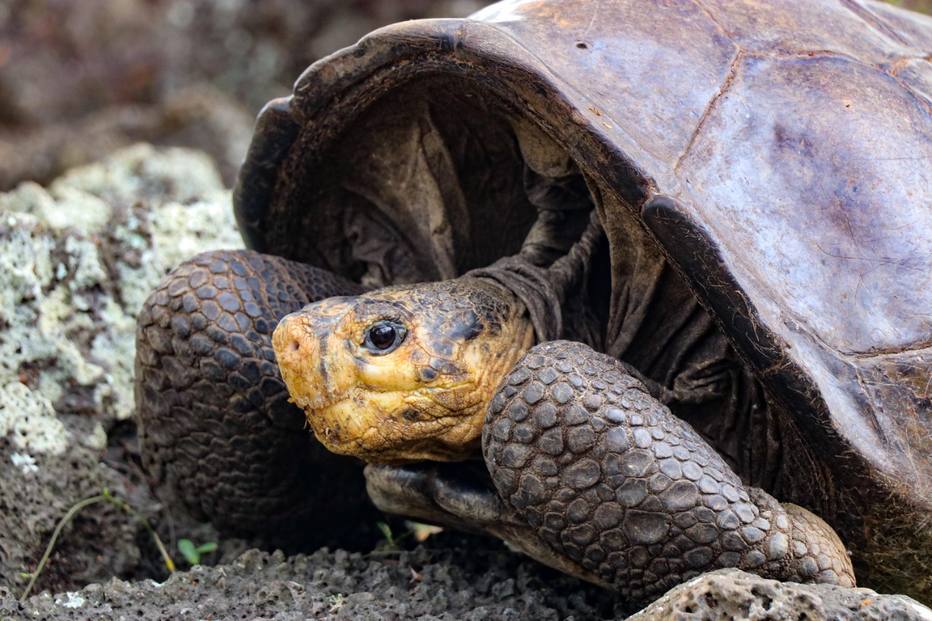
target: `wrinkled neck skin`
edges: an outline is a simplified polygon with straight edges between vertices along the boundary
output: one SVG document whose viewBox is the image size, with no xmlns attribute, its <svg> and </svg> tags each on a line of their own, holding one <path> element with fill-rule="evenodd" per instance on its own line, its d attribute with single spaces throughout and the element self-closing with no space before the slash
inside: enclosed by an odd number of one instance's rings
<svg viewBox="0 0 932 621">
<path fill-rule="evenodd" d="M 479 456 L 482 428 L 488 407 L 504 378 L 527 351 L 536 344 L 535 331 L 531 318 L 521 300 L 505 287 L 488 279 L 465 276 L 454 280 L 452 289 L 464 296 L 458 301 L 468 310 L 445 315 L 442 303 L 437 305 L 436 313 L 424 319 L 434 338 L 425 348 L 429 351 L 429 356 L 412 355 L 412 363 L 421 368 L 418 379 L 426 381 L 424 387 L 413 387 L 413 395 L 424 395 L 430 404 L 421 411 L 428 415 L 426 420 L 403 420 L 401 434 L 412 439 L 402 449 L 383 452 L 379 459 L 394 462 L 429 460 L 440 461 L 456 461 Z M 437 371 L 442 377 L 441 381 L 429 379 L 435 375 L 430 371 Z"/>
<path fill-rule="evenodd" d="M 396 463 L 425 460 L 449 461 L 466 459 L 477 454 L 486 409 L 502 379 L 535 341 L 535 329 L 523 304 L 511 291 L 494 281 L 468 275 L 454 280 L 382 289 L 354 297 L 332 298 L 318 302 L 284 318 L 273 335 L 273 343 L 283 376 L 293 402 L 303 409 L 318 439 L 332 452 L 353 455 L 374 463 Z M 380 321 L 391 321 L 405 328 L 405 337 L 395 350 L 374 354 L 364 346 L 367 330 Z"/>
<path fill-rule="evenodd" d="M 470 271 L 466 276 L 492 281 L 504 288 L 523 305 L 525 313 L 533 325 L 537 343 L 564 338 L 564 308 L 569 297 L 579 295 L 584 291 L 594 253 L 604 233 L 595 210 L 589 213 L 585 228 L 577 241 L 555 260 L 538 251 L 543 244 L 538 239 L 552 234 L 550 230 L 537 236 L 533 230 L 519 255 L 503 258 L 490 266 Z"/>
</svg>

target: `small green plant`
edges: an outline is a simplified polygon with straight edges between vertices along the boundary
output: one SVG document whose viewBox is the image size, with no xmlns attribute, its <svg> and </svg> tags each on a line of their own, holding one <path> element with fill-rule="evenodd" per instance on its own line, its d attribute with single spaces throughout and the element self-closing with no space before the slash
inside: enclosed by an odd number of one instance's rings
<svg viewBox="0 0 932 621">
<path fill-rule="evenodd" d="M 412 521 L 404 521 L 407 531 L 397 536 L 393 532 L 390 526 L 385 522 L 380 521 L 375 523 L 377 528 L 381 533 L 384 540 L 373 553 L 390 554 L 397 553 L 401 551 L 400 545 L 405 539 L 412 538 L 418 543 L 422 543 L 430 537 L 443 531 L 442 528 L 435 526 Z"/>
<path fill-rule="evenodd" d="M 192 566 L 200 564 L 202 555 L 216 551 L 218 547 L 217 542 L 207 542 L 196 546 L 190 539 L 182 538 L 177 543 L 178 550 L 189 564 Z"/>
<path fill-rule="evenodd" d="M 329 613 L 333 614 L 339 611 L 343 607 L 345 599 L 344 595 L 340 593 L 328 595 L 328 603 L 330 604 Z"/>
<path fill-rule="evenodd" d="M 26 600 L 44 569 L 64 528 L 81 510 L 98 503 L 107 503 L 122 511 L 140 522 L 150 534 L 163 559 L 166 568 L 170 574 L 175 571 L 175 564 L 158 535 L 146 518 L 133 508 L 124 500 L 112 494 L 108 488 L 103 488 L 100 494 L 86 498 L 75 503 L 65 514 L 56 526 L 35 571 L 21 573 L 23 577 L 29 576 L 30 580 L 20 598 L 21 603 Z"/>
<path fill-rule="evenodd" d="M 381 533 L 385 542 L 385 548 L 393 550 L 398 549 L 398 543 L 402 538 L 396 539 L 390 527 L 386 522 L 380 521 L 375 525 Z"/>
</svg>

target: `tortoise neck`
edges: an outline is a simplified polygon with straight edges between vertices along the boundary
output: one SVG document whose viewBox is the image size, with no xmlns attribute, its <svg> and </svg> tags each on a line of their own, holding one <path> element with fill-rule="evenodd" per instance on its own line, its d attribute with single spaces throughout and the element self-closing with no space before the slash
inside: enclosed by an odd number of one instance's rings
<svg viewBox="0 0 932 621">
<path fill-rule="evenodd" d="M 594 208 L 590 214 L 589 221 L 578 241 L 573 245 L 567 253 L 552 263 L 547 270 L 546 277 L 552 288 L 556 297 L 563 303 L 583 286 L 603 234 L 603 230 L 596 210 Z"/>
<path fill-rule="evenodd" d="M 536 265 L 522 254 L 504 258 L 487 267 L 469 271 L 466 276 L 494 281 L 508 290 L 524 305 L 532 323 L 537 343 L 563 338 L 564 332 L 564 309 L 569 296 L 576 292 L 587 277 L 588 269 L 602 234 L 602 229 L 597 216 L 593 210 L 587 227 L 580 238 L 572 247 L 569 252 L 546 267 Z"/>
<path fill-rule="evenodd" d="M 535 341 L 539 343 L 560 338 L 563 332 L 562 299 L 558 297 L 554 288 L 548 277 L 548 270 L 531 263 L 520 255 L 503 258 L 487 267 L 470 271 L 465 276 L 472 278 L 491 280 L 511 293 L 524 305 L 535 332 Z"/>
</svg>

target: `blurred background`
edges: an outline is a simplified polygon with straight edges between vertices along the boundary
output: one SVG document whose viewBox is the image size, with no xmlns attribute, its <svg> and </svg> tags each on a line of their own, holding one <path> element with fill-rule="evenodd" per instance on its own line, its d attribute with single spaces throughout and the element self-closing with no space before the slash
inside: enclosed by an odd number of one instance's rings
<svg viewBox="0 0 932 621">
<path fill-rule="evenodd" d="M 265 101 L 290 92 L 292 83 L 308 64 L 382 25 L 411 18 L 466 16 L 487 3 L 479 0 L 0 0 L 0 192 L 28 179 L 45 183 L 70 167 L 100 158 L 116 149 L 139 141 L 195 147 L 211 153 L 230 185 L 250 139 L 254 115 Z M 894 0 L 893 4 L 932 14 L 932 0 Z"/>
<path fill-rule="evenodd" d="M 290 93 L 293 82 L 310 63 L 385 24 L 413 18 L 466 16 L 488 3 L 481 0 L 0 0 L 0 192 L 26 179 L 46 183 L 72 166 L 95 160 L 119 148 L 139 141 L 195 147 L 210 153 L 218 163 L 227 185 L 231 184 L 251 136 L 255 114 L 268 99 Z"/>
</svg>

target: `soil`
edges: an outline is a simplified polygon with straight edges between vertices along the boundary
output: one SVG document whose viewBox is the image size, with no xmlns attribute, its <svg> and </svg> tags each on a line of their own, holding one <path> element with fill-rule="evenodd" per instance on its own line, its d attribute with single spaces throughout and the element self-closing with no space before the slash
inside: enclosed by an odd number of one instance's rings
<svg viewBox="0 0 932 621">
<path fill-rule="evenodd" d="M 305 556 L 249 550 L 232 563 L 177 573 L 161 584 L 150 580 L 131 582 L 115 579 L 74 592 L 37 595 L 21 605 L 8 590 L 0 589 L 0 618 L 17 617 L 52 619 L 119 618 L 154 619 L 418 619 L 623 619 L 622 606 L 609 593 L 568 578 L 512 553 L 493 540 L 444 534 L 410 550 L 380 549 L 367 554 L 322 549 Z"/>
</svg>

